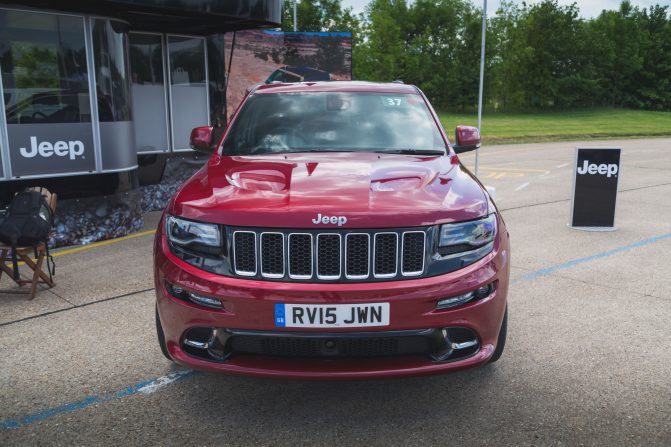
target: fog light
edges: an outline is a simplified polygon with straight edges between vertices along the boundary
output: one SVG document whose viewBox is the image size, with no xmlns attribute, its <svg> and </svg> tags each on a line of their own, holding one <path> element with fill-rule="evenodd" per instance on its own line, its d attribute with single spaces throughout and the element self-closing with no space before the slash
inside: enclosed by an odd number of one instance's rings
<svg viewBox="0 0 671 447">
<path fill-rule="evenodd" d="M 189 301 L 202 306 L 207 307 L 219 309 L 223 309 L 224 307 L 222 302 L 218 299 L 186 291 L 181 287 L 166 283 L 166 287 L 170 293 L 174 297 L 185 301 Z"/>
<path fill-rule="evenodd" d="M 487 284 L 487 285 L 479 287 L 480 288 L 476 289 L 474 293 L 476 298 L 480 299 L 485 298 L 491 293 L 492 286 L 491 284 Z"/>
</svg>

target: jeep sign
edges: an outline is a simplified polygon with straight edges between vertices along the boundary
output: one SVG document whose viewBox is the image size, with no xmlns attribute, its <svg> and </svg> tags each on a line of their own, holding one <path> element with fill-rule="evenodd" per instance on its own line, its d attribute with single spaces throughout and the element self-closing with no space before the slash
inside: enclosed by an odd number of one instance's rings
<svg viewBox="0 0 671 447">
<path fill-rule="evenodd" d="M 23 147 L 20 148 L 20 154 L 26 158 L 32 158 L 38 155 L 42 157 L 50 157 L 54 155 L 62 157 L 69 155 L 70 160 L 74 160 L 78 156 L 82 156 L 84 152 L 84 144 L 80 141 L 57 141 L 52 144 L 47 141 L 43 141 L 38 144 L 36 136 L 30 136 L 30 150 Z"/>
<path fill-rule="evenodd" d="M 577 172 L 579 175 L 588 174 L 592 175 L 595 174 L 606 174 L 608 178 L 617 174 L 618 170 L 618 164 L 608 164 L 610 165 L 602 164 L 598 165 L 596 164 L 592 164 L 587 160 L 585 160 L 583 166 L 577 168 Z"/>
<path fill-rule="evenodd" d="M 614 229 L 614 221 L 617 192 L 620 169 L 620 158 L 621 148 L 576 148 L 576 153 L 574 169 L 573 195 L 571 211 L 570 226 L 575 228 L 590 229 Z"/>
<path fill-rule="evenodd" d="M 96 168 L 91 123 L 70 123 L 60 124 L 42 123 L 40 124 L 7 124 L 8 131 L 12 177 L 19 177 L 56 174 L 93 172 Z"/>
</svg>

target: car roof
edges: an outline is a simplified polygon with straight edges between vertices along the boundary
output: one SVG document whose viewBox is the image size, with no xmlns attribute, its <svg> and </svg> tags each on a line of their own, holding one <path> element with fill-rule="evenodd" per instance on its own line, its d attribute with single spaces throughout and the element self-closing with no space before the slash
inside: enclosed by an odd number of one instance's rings
<svg viewBox="0 0 671 447">
<path fill-rule="evenodd" d="M 318 92 L 370 92 L 400 94 L 418 94 L 419 90 L 413 85 L 397 83 L 377 83 L 361 81 L 325 81 L 323 82 L 278 83 L 261 85 L 253 91 L 254 94 L 283 93 Z"/>
<path fill-rule="evenodd" d="M 328 72 L 321 70 L 309 67 L 303 66 L 285 66 L 280 68 L 297 74 L 303 75 L 306 74 L 319 73 L 328 74 Z"/>
</svg>

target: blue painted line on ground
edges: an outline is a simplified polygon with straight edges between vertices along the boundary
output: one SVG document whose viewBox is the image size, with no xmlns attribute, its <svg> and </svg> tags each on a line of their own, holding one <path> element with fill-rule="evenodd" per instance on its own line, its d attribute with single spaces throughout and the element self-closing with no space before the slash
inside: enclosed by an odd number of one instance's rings
<svg viewBox="0 0 671 447">
<path fill-rule="evenodd" d="M 603 258 L 637 248 L 649 245 L 671 238 L 671 233 L 667 233 L 647 239 L 623 246 L 604 251 L 596 254 L 572 260 L 528 273 L 512 281 L 512 284 L 517 284 L 522 282 L 529 281 L 544 276 L 585 263 L 598 259 Z"/>
<path fill-rule="evenodd" d="M 7 419 L 0 422 L 0 431 L 11 429 L 15 429 L 59 415 L 85 409 L 93 405 L 121 399 L 139 393 L 143 389 L 163 379 L 168 378 L 172 382 L 181 381 L 192 377 L 201 373 L 193 370 L 184 370 L 163 377 L 159 377 L 131 385 L 125 388 L 116 391 L 110 394 L 100 395 L 93 395 L 79 401 L 69 403 L 47 409 L 18 418 L 14 419 Z"/>
<path fill-rule="evenodd" d="M 7 419 L 0 422 L 0 430 L 15 429 L 59 415 L 85 409 L 93 405 L 121 399 L 138 393 L 152 385 L 158 385 L 157 389 L 161 387 L 161 380 L 166 380 L 163 386 L 190 378 L 201 373 L 191 370 L 184 370 L 175 373 L 134 384 L 110 394 L 90 396 L 82 400 L 47 409 L 15 419 Z M 671 238 L 671 233 L 661 235 L 585 257 L 572 260 L 532 272 L 514 280 L 512 284 L 528 281 L 585 263 L 619 253 L 649 245 Z"/>
</svg>

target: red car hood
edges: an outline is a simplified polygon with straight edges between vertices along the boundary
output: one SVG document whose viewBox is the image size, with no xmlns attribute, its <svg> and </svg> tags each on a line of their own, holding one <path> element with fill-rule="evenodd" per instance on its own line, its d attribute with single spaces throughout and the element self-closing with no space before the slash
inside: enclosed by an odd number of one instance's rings
<svg viewBox="0 0 671 447">
<path fill-rule="evenodd" d="M 423 226 L 433 224 L 474 219 L 488 214 L 488 201 L 484 191 L 473 177 L 457 161 L 451 162 L 450 157 L 430 157 L 369 153 L 296 153 L 298 154 L 224 157 L 215 156 L 179 190 L 167 212 L 189 219 L 238 226 L 301 228 L 315 228 L 313 221 L 318 216 L 346 216 L 346 228 L 373 228 Z M 318 227 L 338 227 L 329 223 Z"/>
</svg>

